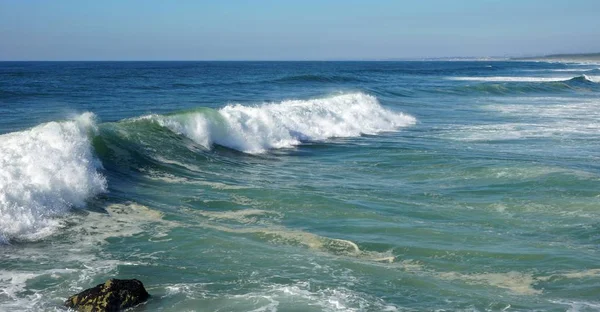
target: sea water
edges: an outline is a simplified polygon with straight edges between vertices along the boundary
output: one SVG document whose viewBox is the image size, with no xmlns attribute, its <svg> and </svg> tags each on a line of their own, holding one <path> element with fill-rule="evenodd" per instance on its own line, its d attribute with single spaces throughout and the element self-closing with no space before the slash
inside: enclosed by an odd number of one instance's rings
<svg viewBox="0 0 600 312">
<path fill-rule="evenodd" d="M 62 303 L 68 296 L 112 278 L 138 278 L 153 297 L 133 311 L 591 311 L 600 310 L 600 73 L 599 64 L 487 61 L 345 62 L 0 62 L 0 311 L 63 311 Z"/>
</svg>

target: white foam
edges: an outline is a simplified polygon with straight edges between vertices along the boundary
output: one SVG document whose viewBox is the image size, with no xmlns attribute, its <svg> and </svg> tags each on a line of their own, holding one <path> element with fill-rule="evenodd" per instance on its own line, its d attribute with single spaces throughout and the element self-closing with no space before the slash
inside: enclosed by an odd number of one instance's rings
<svg viewBox="0 0 600 312">
<path fill-rule="evenodd" d="M 34 240 L 51 234 L 61 223 L 54 218 L 66 214 L 71 207 L 83 207 L 87 198 L 106 191 L 106 179 L 96 170 L 102 166 L 93 154 L 88 133 L 95 130 L 94 115 L 90 113 L 85 113 L 70 121 L 46 123 L 26 131 L 11 133 L 0 136 L 0 242 L 15 238 L 29 240 Z"/>
<path fill-rule="evenodd" d="M 586 71 L 586 69 L 578 68 L 568 68 L 564 69 L 552 69 L 549 71 L 558 72 L 577 72 Z"/>
<path fill-rule="evenodd" d="M 550 302 L 558 304 L 570 306 L 568 307 L 570 308 L 565 311 L 569 312 L 592 311 L 600 311 L 600 302 L 579 301 L 567 300 L 550 300 Z"/>
<path fill-rule="evenodd" d="M 305 140 L 321 140 L 334 137 L 355 137 L 364 134 L 374 134 L 385 131 L 391 131 L 416 123 L 415 117 L 384 109 L 375 97 L 360 93 L 354 93 L 310 100 L 290 100 L 277 103 L 267 103 L 257 106 L 229 105 L 212 114 L 200 112 L 173 116 L 152 115 L 143 118 L 153 120 L 177 133 L 183 134 L 204 147 L 210 148 L 213 143 L 250 153 L 261 153 L 268 149 L 293 147 Z"/>
<path fill-rule="evenodd" d="M 540 98 L 511 99 L 518 104 L 504 103 L 485 106 L 485 109 L 498 112 L 508 116 L 522 118 L 527 116 L 530 122 L 510 122 L 495 124 L 475 125 L 455 126 L 451 137 L 457 140 L 466 141 L 475 141 L 498 140 L 545 137 L 560 137 L 579 136 L 583 135 L 597 137 L 600 130 L 600 113 L 596 108 L 600 102 L 595 99 L 586 100 L 582 99 L 538 97 Z"/>
<path fill-rule="evenodd" d="M 288 307 L 293 305 L 299 309 L 313 307 L 318 307 L 323 311 L 363 311 L 367 310 L 380 311 L 398 311 L 398 307 L 390 304 L 381 299 L 362 293 L 342 287 L 330 288 L 325 288 L 311 287 L 310 282 L 300 282 L 290 285 L 270 285 L 260 292 L 252 292 L 247 294 L 234 296 L 227 301 L 236 303 L 233 304 L 240 304 L 234 301 L 250 302 L 255 306 L 260 306 L 250 311 L 277 311 L 279 306 L 283 306 Z"/>
<path fill-rule="evenodd" d="M 600 76 L 596 76 L 584 75 L 586 78 L 586 79 L 596 83 L 600 83 Z"/>
<path fill-rule="evenodd" d="M 229 211 L 198 211 L 198 215 L 199 214 L 212 220 L 229 220 L 237 222 L 241 224 L 256 224 L 261 222 L 261 218 L 274 218 L 281 219 L 284 215 L 280 213 L 275 211 L 269 211 L 258 209 L 243 209 L 245 210 Z"/>
<path fill-rule="evenodd" d="M 170 297 L 182 294 L 188 299 L 196 299 L 197 294 L 202 294 L 207 291 L 205 290 L 207 283 L 192 283 L 188 284 L 182 283 L 167 285 L 165 287 L 165 293 L 162 298 Z"/>
<path fill-rule="evenodd" d="M 159 237 L 164 240 L 169 230 L 178 225 L 170 221 L 163 220 L 160 212 L 136 203 L 129 202 L 120 204 L 111 204 L 106 207 L 104 213 L 90 211 L 86 213 L 69 215 L 68 221 L 71 225 L 65 228 L 63 239 L 54 241 L 51 248 L 34 246 L 11 249 L 10 253 L 3 254 L 4 259 L 18 263 L 22 261 L 50 264 L 60 257 L 60 268 L 26 271 L 22 269 L 0 270 L 0 311 L 39 311 L 60 310 L 55 304 L 70 295 L 88 287 L 100 277 L 114 274 L 122 266 L 145 265 L 144 261 L 156 261 L 155 255 L 165 251 L 155 251 L 148 254 L 132 249 L 127 261 L 116 259 L 102 248 L 112 237 L 128 237 L 142 233 L 149 235 L 149 240 Z M 55 281 L 45 289 L 35 289 L 30 284 L 41 278 L 51 278 Z"/>
</svg>

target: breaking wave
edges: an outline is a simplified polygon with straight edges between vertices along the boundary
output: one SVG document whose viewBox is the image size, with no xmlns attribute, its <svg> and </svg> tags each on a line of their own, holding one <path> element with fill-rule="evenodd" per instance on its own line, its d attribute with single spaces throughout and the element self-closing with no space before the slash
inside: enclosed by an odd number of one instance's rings
<svg viewBox="0 0 600 312">
<path fill-rule="evenodd" d="M 202 108 L 189 112 L 171 115 L 151 115 L 138 118 L 134 121 L 149 120 L 189 138 L 206 148 L 216 144 L 249 153 L 261 153 L 269 149 L 294 147 L 304 141 L 322 140 L 337 137 L 355 137 L 364 134 L 374 134 L 385 131 L 391 131 L 416 123 L 415 118 L 405 114 L 391 111 L 382 107 L 374 96 L 358 93 L 308 100 L 289 100 L 278 103 L 267 103 L 257 106 L 229 105 L 218 110 Z"/>
<path fill-rule="evenodd" d="M 6 243 L 13 239 L 22 240 L 36 239 L 50 234 L 60 223 L 54 218 L 65 214 L 73 207 L 83 207 L 87 199 L 106 190 L 106 180 L 97 170 L 102 166 L 93 153 L 88 134 L 95 131 L 94 114 L 85 113 L 70 121 L 46 123 L 25 131 L 0 135 L 0 243 Z"/>
<path fill-rule="evenodd" d="M 123 157 L 123 148 L 128 149 L 137 160 L 150 159 L 158 155 L 147 155 L 151 149 L 158 153 L 157 148 L 149 149 L 148 144 L 157 147 L 179 143 L 172 140 L 172 135 L 182 135 L 208 149 L 216 144 L 248 153 L 260 153 L 270 149 L 292 147 L 309 140 L 322 140 L 334 137 L 351 137 L 394 130 L 415 123 L 415 118 L 383 108 L 374 96 L 357 93 L 310 100 L 291 100 L 254 106 L 230 105 L 218 110 L 203 108 L 167 115 L 152 115 L 110 123 L 97 125 L 93 113 L 86 113 L 67 121 L 45 123 L 28 130 L 0 135 L 0 243 L 35 240 L 48 236 L 63 225 L 64 217 L 73 208 L 84 208 L 88 200 L 108 190 L 107 180 L 99 170 L 105 166 L 108 173 L 118 169 L 117 163 L 131 163 L 117 157 Z"/>
</svg>

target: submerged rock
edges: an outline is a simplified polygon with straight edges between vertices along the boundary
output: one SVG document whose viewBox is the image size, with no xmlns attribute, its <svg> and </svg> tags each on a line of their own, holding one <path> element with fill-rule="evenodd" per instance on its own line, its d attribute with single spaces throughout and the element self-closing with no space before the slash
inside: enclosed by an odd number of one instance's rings
<svg viewBox="0 0 600 312">
<path fill-rule="evenodd" d="M 65 303 L 66 306 L 75 310 L 85 312 L 89 312 L 120 311 L 132 307 L 145 301 L 149 298 L 149 295 L 140 281 L 136 279 L 127 280 L 111 279 L 106 282 L 97 286 L 83 291 L 68 298 Z"/>
</svg>

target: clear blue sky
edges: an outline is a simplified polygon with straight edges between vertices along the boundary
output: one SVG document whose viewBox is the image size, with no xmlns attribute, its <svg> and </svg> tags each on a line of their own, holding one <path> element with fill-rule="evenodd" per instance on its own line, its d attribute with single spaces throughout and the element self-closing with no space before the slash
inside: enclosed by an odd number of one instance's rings
<svg viewBox="0 0 600 312">
<path fill-rule="evenodd" d="M 114 0 L 102 1 L 67 0 L 0 0 L 0 60 L 291 60 L 330 59 L 375 59 L 454 56 L 508 56 L 573 52 L 600 52 L 600 0 L 406 0 L 355 1 L 351 0 L 312 0 L 290 1 L 283 0 L 211 1 Z"/>
</svg>

